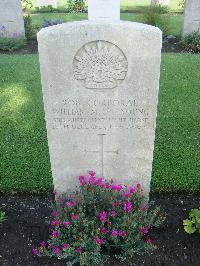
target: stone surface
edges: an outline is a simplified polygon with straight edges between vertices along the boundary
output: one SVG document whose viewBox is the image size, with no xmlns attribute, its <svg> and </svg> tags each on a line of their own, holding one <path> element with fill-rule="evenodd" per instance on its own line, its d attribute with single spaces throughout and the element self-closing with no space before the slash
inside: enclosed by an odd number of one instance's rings
<svg viewBox="0 0 200 266">
<path fill-rule="evenodd" d="M 99 176 L 113 177 L 120 182 L 128 184 L 141 183 L 144 189 L 144 193 L 148 196 L 150 185 L 156 123 L 157 101 L 159 86 L 160 63 L 162 35 L 159 29 L 151 26 L 137 23 L 117 21 L 83 21 L 69 23 L 43 29 L 38 34 L 39 52 L 45 113 L 51 164 L 55 189 L 60 193 L 73 188 L 79 183 L 76 177 L 90 169 L 94 169 Z"/>
<path fill-rule="evenodd" d="M 91 20 L 102 20 L 100 19 L 107 20 L 109 19 L 114 20 L 120 20 L 120 0 L 88 0 L 88 19 Z"/>
<path fill-rule="evenodd" d="M 59 1 L 56 0 L 37 0 L 34 5 L 36 7 L 45 7 L 50 5 L 55 8 L 57 8 L 58 4 L 57 2 Z"/>
<path fill-rule="evenodd" d="M 12 36 L 10 37 L 24 36 L 24 24 L 22 12 L 21 1 L 19 0 L 0 0 L 0 36 Z"/>
<path fill-rule="evenodd" d="M 195 31 L 200 31 L 200 0 L 186 0 L 185 7 L 184 18 L 183 35 L 191 33 Z"/>
<path fill-rule="evenodd" d="M 151 0 L 151 4 L 159 4 L 165 6 L 169 5 L 170 4 L 170 0 Z"/>
</svg>

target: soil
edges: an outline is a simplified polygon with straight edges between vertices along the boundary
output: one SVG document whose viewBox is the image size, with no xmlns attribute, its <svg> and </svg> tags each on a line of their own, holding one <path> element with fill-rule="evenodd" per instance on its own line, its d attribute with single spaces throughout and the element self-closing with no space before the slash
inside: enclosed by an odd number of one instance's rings
<svg viewBox="0 0 200 266">
<path fill-rule="evenodd" d="M 180 40 L 173 36 L 168 36 L 163 39 L 163 43 L 162 52 L 174 52 L 176 53 L 185 52 L 181 44 L 180 45 Z M 13 52 L 5 51 L 1 51 L 0 49 L 0 54 L 21 54 L 33 54 L 38 53 L 38 45 L 36 40 L 30 40 L 32 41 L 28 41 L 26 45 L 24 47 Z"/>
<path fill-rule="evenodd" d="M 47 206 L 49 195 L 37 196 L 32 195 L 26 196 L 14 195 L 12 196 L 0 195 L 0 209 L 6 212 L 7 216 L 7 220 L 0 225 L 0 265 L 5 266 L 37 266 L 35 265 L 44 266 L 46 265 L 51 266 L 55 265 L 60 266 L 65 265 L 65 262 L 54 259 L 38 259 L 32 255 L 32 250 L 40 241 L 48 239 L 48 226 L 45 221 L 50 214 L 50 210 Z M 152 194 L 150 198 L 160 205 L 163 211 L 167 213 L 167 217 L 162 226 L 158 229 L 152 229 L 150 235 L 154 242 L 158 247 L 153 254 L 140 257 L 136 257 L 134 261 L 123 264 L 111 261 L 109 265 L 123 266 L 121 265 L 154 266 L 200 266 L 200 234 L 195 234 L 189 235 L 184 232 L 182 222 L 188 215 L 189 211 L 193 208 L 198 208 L 200 205 L 200 194 Z"/>
</svg>

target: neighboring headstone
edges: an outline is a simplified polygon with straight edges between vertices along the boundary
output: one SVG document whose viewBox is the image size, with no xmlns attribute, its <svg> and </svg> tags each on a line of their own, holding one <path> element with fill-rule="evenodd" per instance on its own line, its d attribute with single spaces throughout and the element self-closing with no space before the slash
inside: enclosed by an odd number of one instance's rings
<svg viewBox="0 0 200 266">
<path fill-rule="evenodd" d="M 120 0 L 109 0 L 110 5 L 106 4 L 108 3 L 108 0 L 88 0 L 88 19 L 90 20 L 94 20 L 105 19 L 103 20 L 109 19 L 116 20 L 120 20 Z"/>
<path fill-rule="evenodd" d="M 44 7 L 51 6 L 55 8 L 57 8 L 58 4 L 58 1 L 56 0 L 37 0 L 34 5 L 36 7 Z"/>
<path fill-rule="evenodd" d="M 90 169 L 96 170 L 97 174 L 106 177 L 113 177 L 120 182 L 127 184 L 141 183 L 147 198 L 150 188 L 155 132 L 160 69 L 162 33 L 158 28 L 148 25 L 111 19 L 99 20 L 99 12 L 96 20 L 66 23 L 41 30 L 38 34 L 39 53 L 44 105 L 51 165 L 55 189 L 60 193 L 73 188 L 78 184 L 77 176 Z M 113 1 L 107 0 L 106 8 L 110 8 L 108 3 Z"/>
<path fill-rule="evenodd" d="M 200 0 L 186 0 L 185 5 L 184 18 L 183 35 L 191 33 L 195 31 L 200 31 Z"/>
<path fill-rule="evenodd" d="M 24 24 L 22 11 L 21 2 L 20 0 L 0 0 L 0 36 L 13 37 L 25 36 L 24 35 L 25 31 L 24 30 Z"/>
<path fill-rule="evenodd" d="M 151 0 L 151 4 L 161 5 L 166 6 L 170 4 L 170 0 Z"/>
</svg>

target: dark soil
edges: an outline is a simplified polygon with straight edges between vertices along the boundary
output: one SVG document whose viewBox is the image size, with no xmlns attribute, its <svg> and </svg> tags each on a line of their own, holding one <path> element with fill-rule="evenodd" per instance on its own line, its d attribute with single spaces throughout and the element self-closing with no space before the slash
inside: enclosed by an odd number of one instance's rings
<svg viewBox="0 0 200 266">
<path fill-rule="evenodd" d="M 40 241 L 48 239 L 48 226 L 45 222 L 51 211 L 47 208 L 48 196 L 8 196 L 2 195 L 0 198 L 0 209 L 6 212 L 8 219 L 0 225 L 0 265 L 5 266 L 22 266 L 37 265 L 41 266 L 46 265 L 54 265 L 58 266 L 65 265 L 63 261 L 35 258 L 32 254 L 32 250 Z M 155 200 L 156 204 L 160 204 L 163 211 L 167 213 L 167 217 L 161 228 L 151 230 L 150 234 L 158 248 L 153 254 L 135 258 L 134 262 L 124 264 L 111 261 L 110 265 L 122 266 L 120 265 L 155 266 L 200 266 L 200 234 L 187 235 L 183 230 L 182 221 L 187 217 L 189 212 L 192 208 L 196 208 L 200 206 L 200 194 L 183 194 L 179 195 L 173 194 L 153 194 L 150 199 Z"/>
<path fill-rule="evenodd" d="M 174 52 L 176 53 L 185 52 L 181 44 L 180 45 L 180 40 L 173 36 L 168 36 L 163 39 L 163 43 L 162 52 Z M 27 44 L 22 48 L 13 52 L 5 51 L 1 51 L 0 49 L 0 54 L 34 54 L 38 52 L 38 45 L 36 40 L 32 40 L 32 41 L 27 42 Z"/>
</svg>

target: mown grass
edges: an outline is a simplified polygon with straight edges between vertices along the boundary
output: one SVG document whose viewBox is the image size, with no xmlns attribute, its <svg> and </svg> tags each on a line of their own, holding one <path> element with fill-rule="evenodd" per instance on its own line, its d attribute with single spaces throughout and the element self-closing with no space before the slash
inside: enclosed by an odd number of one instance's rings
<svg viewBox="0 0 200 266">
<path fill-rule="evenodd" d="M 0 117 L 0 137 L 1 141 L 0 158 L 0 191 L 5 192 L 17 191 L 20 192 L 45 192 L 52 189 L 52 183 L 45 126 L 39 70 L 38 55 L 16 55 L 14 56 L 0 56 L 0 104 L 1 108 Z M 154 159 L 153 168 L 152 191 L 165 191 L 200 190 L 200 139 L 199 100 L 200 96 L 199 83 L 199 76 L 200 60 L 199 56 L 187 54 L 164 54 L 162 58 L 160 90 Z"/>
</svg>

